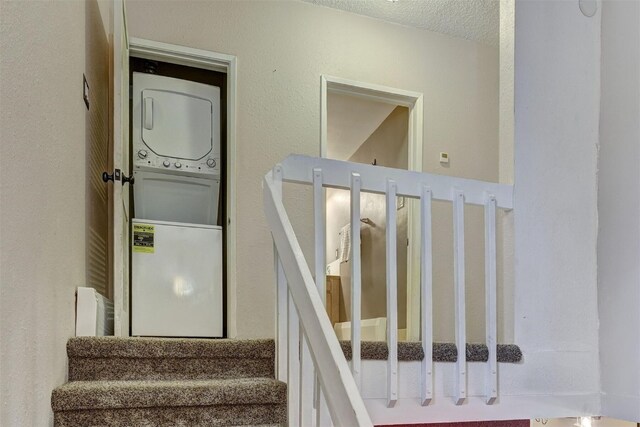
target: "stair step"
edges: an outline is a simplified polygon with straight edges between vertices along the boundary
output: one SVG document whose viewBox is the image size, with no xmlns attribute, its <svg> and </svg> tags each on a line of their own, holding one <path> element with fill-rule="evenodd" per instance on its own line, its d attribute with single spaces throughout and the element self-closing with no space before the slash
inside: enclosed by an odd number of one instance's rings
<svg viewBox="0 0 640 427">
<path fill-rule="evenodd" d="M 152 338 L 82 337 L 70 339 L 67 345 L 67 352 L 69 360 L 69 381 L 128 380 L 200 380 L 222 378 L 274 377 L 274 366 L 275 348 L 273 340 L 235 340 Z"/>
<path fill-rule="evenodd" d="M 157 358 L 271 358 L 275 356 L 274 339 L 235 340 L 229 339 L 161 338 L 133 337 L 128 338 L 114 337 L 76 337 L 69 339 L 67 346 L 67 353 L 69 357 L 117 357 L 132 358 L 136 357 Z"/>
<path fill-rule="evenodd" d="M 52 406 L 55 411 L 78 410 L 76 409 L 137 408 L 165 406 L 182 406 L 252 404 L 277 404 L 286 400 L 286 384 L 271 378 L 245 378 L 243 379 L 183 380 L 165 381 L 75 381 L 69 382 L 55 389 L 52 396 Z"/>
<path fill-rule="evenodd" d="M 366 360 L 387 360 L 388 356 L 388 347 L 386 342 L 380 341 L 361 341 L 361 359 Z M 420 361 L 424 358 L 424 354 L 421 342 L 398 342 L 398 361 Z M 433 362 L 457 362 L 457 348 L 455 344 L 451 343 L 433 343 Z M 503 363 L 519 363 L 522 358 L 522 353 L 520 349 L 517 345 L 509 344 L 498 344 L 497 349 L 497 361 Z M 466 360 L 469 362 L 486 362 L 488 359 L 488 347 L 484 344 L 472 344 L 468 343 L 466 346 Z M 341 346 L 347 360 L 351 360 L 352 356 L 351 341 L 340 341 Z"/>
<path fill-rule="evenodd" d="M 270 424 L 286 422 L 286 384 L 271 378 L 242 378 L 237 379 L 184 380 L 164 381 L 73 381 L 55 389 L 52 395 L 52 404 L 56 426 L 62 427 L 71 426 L 106 425 L 114 426 L 135 425 L 145 426 L 206 425 L 216 426 Z"/>
</svg>

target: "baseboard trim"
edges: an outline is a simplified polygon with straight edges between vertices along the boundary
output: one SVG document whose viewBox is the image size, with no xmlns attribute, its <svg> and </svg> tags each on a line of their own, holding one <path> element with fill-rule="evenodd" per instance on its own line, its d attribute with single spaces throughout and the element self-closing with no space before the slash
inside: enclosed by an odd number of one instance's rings
<svg viewBox="0 0 640 427">
<path fill-rule="evenodd" d="M 388 408 L 386 399 L 365 399 L 365 404 L 374 424 L 408 424 L 448 422 L 481 421 L 544 418 L 556 418 L 600 415 L 600 394 L 586 394 L 584 395 L 541 395 L 519 396 L 500 396 L 497 402 L 491 405 L 487 405 L 482 397 L 470 397 L 461 405 L 455 405 L 452 398 L 442 397 L 435 400 L 428 406 L 420 406 L 418 398 L 399 399 L 394 408 Z"/>
</svg>

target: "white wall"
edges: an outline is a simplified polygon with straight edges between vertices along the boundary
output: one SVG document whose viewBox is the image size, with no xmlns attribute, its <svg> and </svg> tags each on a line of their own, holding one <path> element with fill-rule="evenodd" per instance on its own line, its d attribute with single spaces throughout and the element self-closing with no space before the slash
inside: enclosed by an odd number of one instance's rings
<svg viewBox="0 0 640 427">
<path fill-rule="evenodd" d="M 318 155 L 320 118 L 320 74 L 326 74 L 425 93 L 425 110 L 424 163 L 426 171 L 497 181 L 497 144 L 493 153 L 486 153 L 486 140 L 497 141 L 498 79 L 498 53 L 496 48 L 302 2 L 225 1 L 184 3 L 179 1 L 153 2 L 137 1 L 127 3 L 130 36 L 138 37 L 231 54 L 238 56 L 237 210 L 238 214 L 237 235 L 237 295 L 238 337 L 273 337 L 274 293 L 271 253 L 272 245 L 262 210 L 261 179 L 272 166 L 290 153 Z M 287 192 L 288 208 L 294 227 L 306 253 L 310 255 L 312 232 L 310 199 L 307 192 Z M 438 161 L 438 151 L 448 151 L 452 157 L 450 169 L 442 168 Z M 485 164 L 476 160 L 485 157 L 490 160 Z"/>
<path fill-rule="evenodd" d="M 500 0 L 500 17 L 499 80 L 499 175 L 500 183 L 513 184 L 514 152 L 514 40 L 515 24 L 515 0 Z"/>
<path fill-rule="evenodd" d="M 515 0 L 501 0 L 500 4 L 499 99 L 499 183 L 513 184 L 514 174 L 514 43 L 515 21 Z M 514 336 L 513 327 L 515 316 L 514 312 L 513 295 L 515 285 L 514 270 L 514 213 L 500 210 L 498 214 L 497 241 L 498 261 L 498 321 L 502 329 L 499 328 L 499 342 L 514 342 Z"/>
<path fill-rule="evenodd" d="M 575 406 L 567 415 L 582 411 L 598 411 L 599 378 L 598 373 L 598 336 L 596 265 L 597 202 L 596 179 L 600 81 L 600 13 L 589 19 L 580 12 L 577 1 L 535 1 L 517 0 L 515 11 L 515 231 L 515 342 L 521 346 L 524 354 L 523 370 L 529 371 L 523 378 L 530 393 L 554 393 L 558 411 Z M 576 403 L 567 404 L 569 394 L 574 394 Z"/>
<path fill-rule="evenodd" d="M 81 2 L 47 3 L 3 2 L 1 15 L 0 62 L 1 143 L 0 170 L 1 183 L 0 228 L 2 247 L 0 254 L 0 325 L 1 405 L 0 424 L 8 426 L 47 425 L 51 423 L 50 394 L 53 388 L 64 381 L 66 373 L 66 339 L 74 334 L 74 290 L 85 280 L 85 108 L 82 98 L 82 74 L 85 68 L 85 5 Z"/>
<path fill-rule="evenodd" d="M 598 210 L 599 215 L 598 268 L 601 378 L 603 397 L 602 414 L 640 422 L 640 192 L 640 3 L 636 1 L 607 1 L 602 2 L 602 62 L 599 175 Z"/>
</svg>

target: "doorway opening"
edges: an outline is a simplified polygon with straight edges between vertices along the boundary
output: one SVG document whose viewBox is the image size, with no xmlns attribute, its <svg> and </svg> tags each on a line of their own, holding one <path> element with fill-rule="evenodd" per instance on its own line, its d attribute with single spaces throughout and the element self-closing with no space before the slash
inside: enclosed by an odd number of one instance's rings
<svg viewBox="0 0 640 427">
<path fill-rule="evenodd" d="M 227 73 L 131 56 L 129 64 L 129 80 L 132 84 L 129 106 L 130 166 L 136 184 L 130 194 L 130 214 L 133 240 L 130 255 L 130 334 L 134 336 L 226 337 L 226 228 L 226 165 L 220 160 L 226 158 Z M 153 256 L 148 253 L 149 247 L 139 247 L 156 237 Z M 172 288 L 172 292 L 162 292 L 167 287 Z M 152 226 L 153 234 L 147 232 Z"/>
<path fill-rule="evenodd" d="M 321 156 L 334 159 L 418 171 L 422 170 L 422 94 L 403 90 L 322 75 L 321 144 Z M 385 199 L 383 195 L 361 193 L 362 312 L 362 337 L 366 340 L 384 340 L 386 326 Z M 327 228 L 326 255 L 328 300 L 338 305 L 338 309 L 333 308 L 331 318 L 340 339 L 350 339 L 350 255 L 348 238 L 349 232 L 349 191 L 329 188 L 326 192 L 326 208 Z M 415 271 L 419 264 L 419 242 L 408 238 L 419 228 L 417 208 L 412 201 L 399 196 L 397 200 L 398 319 L 399 339 L 415 341 L 419 340 L 420 311 L 419 302 L 419 270 Z"/>
<path fill-rule="evenodd" d="M 223 151 L 219 157 L 219 168 L 224 177 L 220 191 L 220 203 L 212 221 L 224 227 L 224 241 L 220 252 L 224 252 L 224 295 L 222 299 L 225 312 L 222 319 L 224 325 L 222 337 L 236 337 L 236 287 L 235 178 L 235 146 L 236 134 L 235 130 L 236 102 L 236 60 L 234 56 L 147 40 L 126 37 L 126 30 L 122 23 L 122 61 L 113 63 L 114 76 L 121 76 L 122 88 L 118 85 L 113 91 L 130 101 L 130 88 L 129 83 L 133 83 L 132 73 L 151 64 L 154 71 L 197 84 L 203 79 L 209 79 L 208 83 L 218 87 L 224 98 L 222 102 L 220 126 Z M 127 242 L 132 230 L 127 210 L 127 216 L 124 221 L 114 221 L 114 253 L 123 255 L 123 262 L 120 271 L 126 270 L 118 284 L 114 279 L 114 312 L 121 314 L 114 318 L 116 335 L 126 336 L 132 334 L 128 320 L 131 314 L 131 301 L 130 294 L 131 276 L 127 267 L 131 260 L 131 250 Z M 131 131 L 126 127 L 130 123 L 132 107 L 127 101 L 119 108 L 114 108 L 114 135 L 121 131 L 129 138 L 122 138 L 122 157 L 128 157 L 121 167 L 123 170 L 132 170 L 134 160 L 131 143 Z M 129 202 L 133 200 L 130 194 L 125 200 Z M 119 153 L 116 146 L 113 151 Z"/>
</svg>

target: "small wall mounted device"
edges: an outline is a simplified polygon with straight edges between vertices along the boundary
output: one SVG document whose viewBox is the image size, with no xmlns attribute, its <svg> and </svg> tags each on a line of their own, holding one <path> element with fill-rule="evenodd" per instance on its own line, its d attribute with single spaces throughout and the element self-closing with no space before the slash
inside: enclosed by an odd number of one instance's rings
<svg viewBox="0 0 640 427">
<path fill-rule="evenodd" d="M 449 164 L 449 156 L 447 152 L 440 152 L 439 157 L 440 157 L 439 160 L 441 164 Z"/>
</svg>

